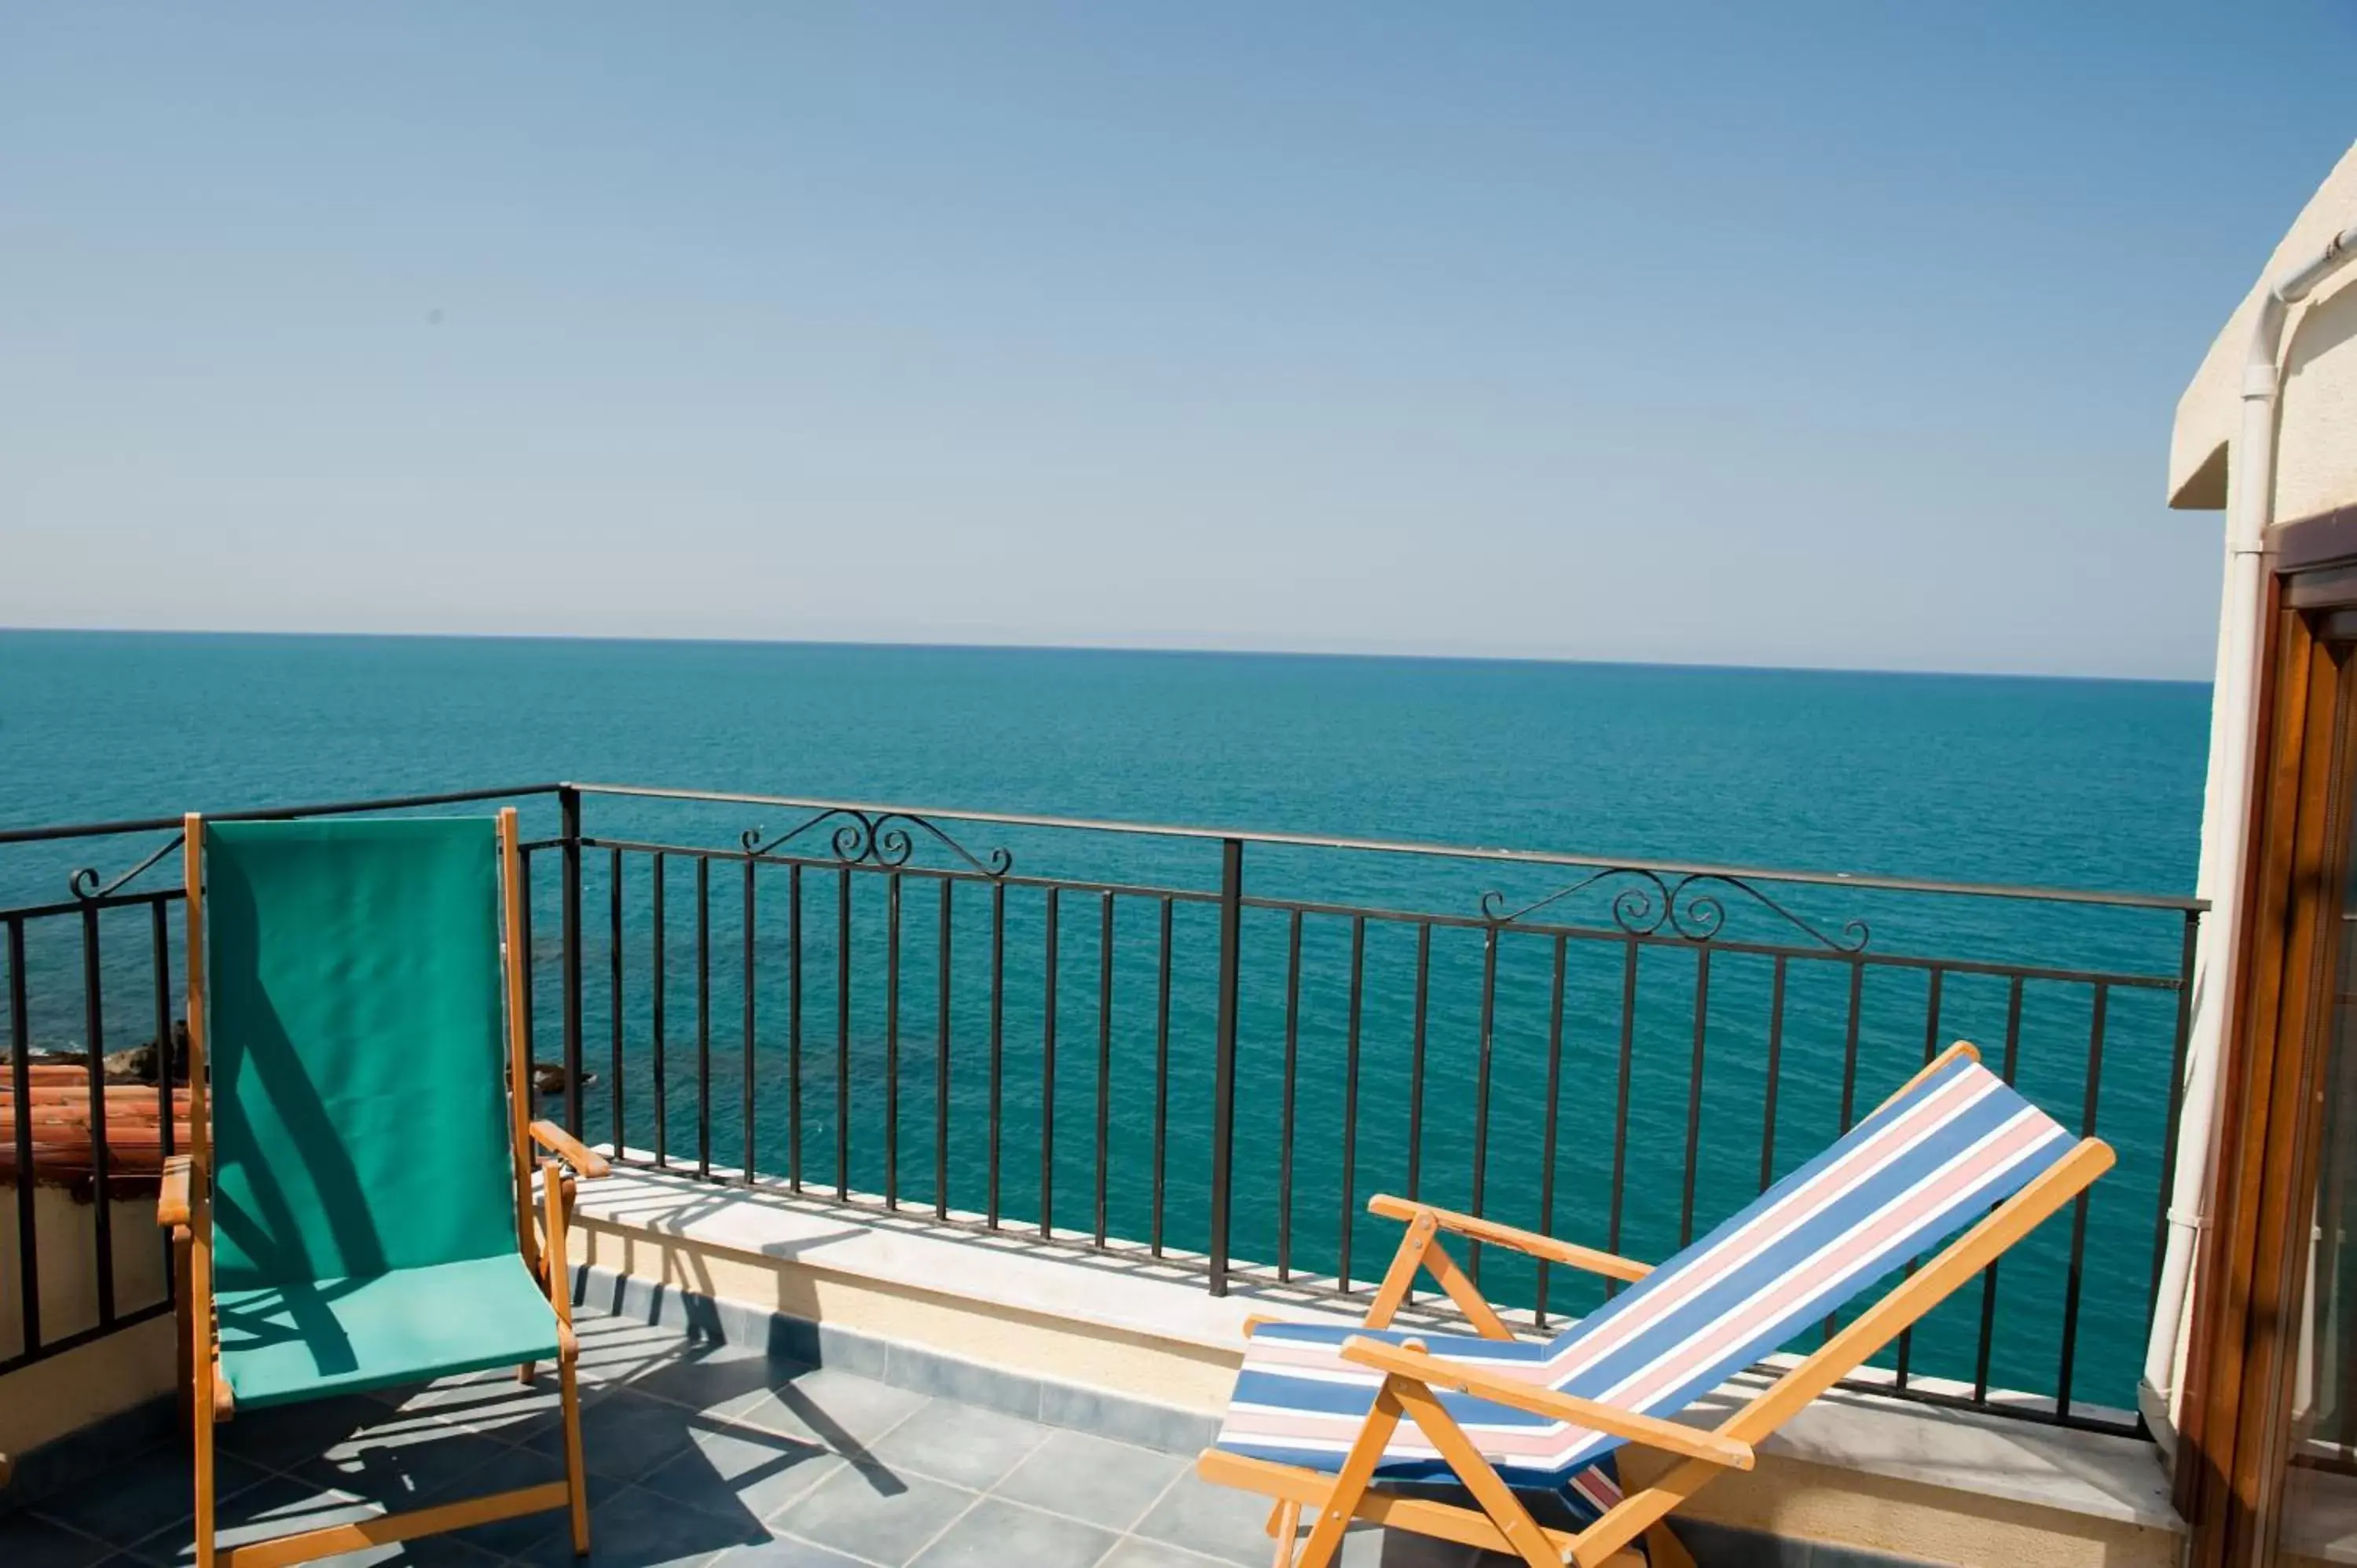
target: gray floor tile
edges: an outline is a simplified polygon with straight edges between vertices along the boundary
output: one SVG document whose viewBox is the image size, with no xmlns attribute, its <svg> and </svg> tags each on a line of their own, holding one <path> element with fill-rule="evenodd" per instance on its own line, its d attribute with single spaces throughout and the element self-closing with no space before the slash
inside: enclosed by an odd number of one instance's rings
<svg viewBox="0 0 2357 1568">
<path fill-rule="evenodd" d="M 354 1497 L 320 1488 L 288 1477 L 276 1477 L 218 1505 L 216 1516 L 216 1544 L 231 1547 L 275 1536 L 365 1518 L 382 1510 Z M 187 1564 L 194 1562 L 192 1525 L 183 1521 L 132 1545 L 130 1553 L 145 1563 L 167 1565 Z"/>
<path fill-rule="evenodd" d="M 287 1469 L 320 1455 L 338 1444 L 372 1429 L 394 1423 L 402 1418 L 381 1403 L 360 1393 L 290 1404 L 240 1411 L 231 1421 L 216 1428 L 216 1450 L 274 1470 Z"/>
<path fill-rule="evenodd" d="M 759 1391 L 722 1403 L 705 1412 L 708 1416 L 813 1443 L 857 1457 L 921 1406 L 925 1397 L 909 1391 L 825 1368 L 802 1373 L 771 1390 Z"/>
<path fill-rule="evenodd" d="M 751 1350 L 725 1347 L 701 1348 L 648 1368 L 627 1382 L 629 1390 L 702 1411 L 778 1386 L 812 1370 L 808 1366 Z"/>
<path fill-rule="evenodd" d="M 1233 1487 L 1214 1486 L 1189 1471 L 1183 1472 L 1135 1527 L 1135 1534 L 1236 1563 L 1260 1565 L 1272 1560 L 1273 1543 L 1264 1530 L 1271 1507 L 1268 1499 Z"/>
<path fill-rule="evenodd" d="M 397 1511 L 417 1506 L 420 1499 L 481 1470 L 506 1452 L 506 1446 L 488 1438 L 430 1422 L 419 1421 L 396 1429 L 367 1434 L 337 1445 L 321 1456 L 294 1467 L 289 1473 L 326 1489 L 336 1489 Z"/>
<path fill-rule="evenodd" d="M 639 1487 L 625 1486 L 592 1504 L 591 1516 L 592 1550 L 586 1558 L 573 1553 L 569 1525 L 561 1515 L 551 1515 L 554 1527 L 516 1557 L 533 1568 L 700 1568 L 728 1548 L 760 1543 L 769 1536 L 753 1521 L 730 1522 L 693 1510 Z"/>
<path fill-rule="evenodd" d="M 0 1560 L 12 1568 L 88 1568 L 113 1555 L 114 1549 L 100 1540 L 30 1514 L 19 1513 L 0 1516 Z"/>
<path fill-rule="evenodd" d="M 1478 1549 L 1401 1530 L 1387 1530 L 1365 1524 L 1352 1525 L 1337 1561 L 1344 1568 L 1469 1568 L 1491 1560 Z M 1498 1557 L 1497 1563 L 1520 1568 L 1521 1559 Z"/>
<path fill-rule="evenodd" d="M 683 1407 L 621 1390 L 583 1410 L 582 1422 L 585 1464 L 591 1473 L 630 1479 L 643 1476 L 688 1450 L 692 1424 L 701 1419 Z M 553 1423 L 538 1432 L 528 1445 L 535 1452 L 553 1456 L 562 1455 L 562 1429 Z"/>
<path fill-rule="evenodd" d="M 38 1504 L 34 1510 L 48 1519 L 119 1546 L 129 1545 L 193 1515 L 194 1477 L 192 1463 L 184 1448 L 174 1444 L 154 1449 L 106 1470 L 101 1477 Z M 215 1455 L 216 1497 L 229 1499 L 270 1477 L 268 1472 L 229 1455 Z M 0 1551 L 0 1561 L 10 1561 L 7 1553 Z"/>
<path fill-rule="evenodd" d="M 1209 1568 L 1222 1563 L 1219 1558 L 1207 1557 L 1165 1543 L 1134 1536 L 1121 1538 L 1116 1547 L 1103 1560 L 1102 1568 Z M 1274 1545 L 1271 1541 L 1268 1551 L 1264 1552 L 1263 1562 L 1273 1560 Z"/>
<path fill-rule="evenodd" d="M 1831 1551 L 1813 1554 L 1812 1543 L 1699 1520 L 1680 1519 L 1671 1521 L 1671 1528 L 1702 1568 L 1804 1568 L 1812 1562 L 1821 1562 L 1833 1554 Z"/>
<path fill-rule="evenodd" d="M 582 1324 L 578 1336 L 580 1346 L 576 1375 L 581 1383 L 593 1386 L 631 1380 L 695 1353 L 675 1328 L 655 1327 L 610 1317 L 594 1325 Z"/>
<path fill-rule="evenodd" d="M 895 1470 L 906 1470 L 984 1491 L 996 1486 L 1050 1435 L 1049 1429 L 1036 1423 L 951 1401 L 933 1399 L 916 1410 L 870 1448 L 875 1462 Z"/>
<path fill-rule="evenodd" d="M 445 1536 L 432 1536 L 317 1560 L 330 1568 L 498 1568 L 505 1560 Z"/>
<path fill-rule="evenodd" d="M 430 1420 L 503 1444 L 528 1443 L 556 1425 L 562 1404 L 554 1388 L 523 1387 L 505 1380 L 498 1383 L 425 1390 L 399 1409 L 407 1419 Z"/>
<path fill-rule="evenodd" d="M 638 1479 L 638 1484 L 675 1501 L 723 1518 L 768 1519 L 799 1498 L 846 1461 L 830 1450 L 802 1441 L 749 1428 L 694 1432 L 688 1450 Z"/>
<path fill-rule="evenodd" d="M 364 1397 L 395 1407 L 403 1406 L 418 1395 L 429 1390 L 453 1388 L 468 1384 L 499 1381 L 512 1383 L 515 1380 L 514 1369 L 493 1369 L 452 1376 L 422 1383 L 403 1384 L 365 1391 Z"/>
<path fill-rule="evenodd" d="M 995 1495 L 1053 1511 L 1119 1532 L 1133 1527 L 1189 1465 L 1178 1456 L 1062 1430 L 1051 1433 L 1041 1444 L 993 1489 Z"/>
<path fill-rule="evenodd" d="M 977 1494 L 917 1475 L 898 1475 L 871 1466 L 845 1465 L 834 1471 L 807 1495 L 769 1521 L 773 1530 L 896 1568 L 906 1563 L 976 1500 Z"/>
<path fill-rule="evenodd" d="M 507 1560 L 443 1534 L 404 1541 L 384 1563 L 403 1568 L 496 1568 Z M 334 1568 L 345 1568 L 354 1559 L 340 1557 L 326 1560 Z"/>
<path fill-rule="evenodd" d="M 461 1497 L 517 1489 L 565 1478 L 561 1459 L 526 1448 L 508 1448 L 479 1470 L 457 1479 L 425 1501 L 430 1505 L 457 1500 Z M 476 1526 L 449 1538 L 503 1558 L 523 1550 L 546 1536 L 562 1515 L 554 1512 L 507 1519 Z M 588 1491 L 594 1508 L 622 1488 L 623 1483 L 592 1474 Z"/>
<path fill-rule="evenodd" d="M 760 1543 L 730 1547 L 713 1561 L 713 1568 L 871 1568 L 865 1562 L 792 1537 L 775 1537 Z"/>
<path fill-rule="evenodd" d="M 911 1568 L 996 1568 L 1003 1564 L 1020 1564 L 1022 1568 L 1092 1568 L 1119 1539 L 1113 1531 L 987 1497 L 958 1520 L 915 1559 Z"/>
</svg>

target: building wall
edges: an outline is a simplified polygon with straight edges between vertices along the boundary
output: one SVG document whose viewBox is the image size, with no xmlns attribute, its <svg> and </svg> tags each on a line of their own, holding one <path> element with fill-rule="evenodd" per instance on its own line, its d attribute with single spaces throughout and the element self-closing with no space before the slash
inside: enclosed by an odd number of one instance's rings
<svg viewBox="0 0 2357 1568">
<path fill-rule="evenodd" d="M 2357 502 L 2357 266 L 2337 274 L 2289 317 L 2284 358 L 2274 515 L 2280 522 Z M 2172 436 L 2169 477 L 2170 506 L 2210 510 L 2225 506 L 2229 478 L 2226 449 L 2239 424 L 2243 362 L 2262 292 L 2271 281 L 2320 252 L 2333 237 L 2357 221 L 2357 145 L 2334 167 L 2255 275 L 2257 279 L 2212 345 L 2180 399 Z"/>
<path fill-rule="evenodd" d="M 44 1342 L 53 1342 L 97 1325 L 95 1208 L 59 1186 L 34 1187 L 34 1230 L 39 1281 L 40 1331 Z M 166 1299 L 168 1262 L 166 1233 L 157 1227 L 153 1196 L 112 1202 L 108 1212 L 117 1312 L 125 1314 Z M 16 1208 L 13 1202 L 0 1203 L 0 1360 L 16 1356 L 24 1349 Z"/>
</svg>

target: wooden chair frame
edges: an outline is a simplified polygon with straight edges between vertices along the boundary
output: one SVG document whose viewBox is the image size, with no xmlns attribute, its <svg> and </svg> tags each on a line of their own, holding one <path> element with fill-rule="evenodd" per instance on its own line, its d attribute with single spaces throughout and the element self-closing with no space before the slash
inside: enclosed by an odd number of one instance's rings
<svg viewBox="0 0 2357 1568">
<path fill-rule="evenodd" d="M 1207 1448 L 1196 1466 L 1205 1478 L 1270 1497 L 1277 1568 L 1327 1568 L 1353 1518 L 1518 1556 L 1534 1568 L 1641 1568 L 1640 1536 L 1654 1568 L 1693 1568 L 1693 1560 L 1667 1526 L 1670 1513 L 1725 1469 L 1752 1469 L 1757 1444 L 1899 1336 L 2107 1171 L 2115 1158 L 2109 1145 L 2090 1136 L 1715 1428 L 1706 1429 L 1625 1410 L 1431 1357 L 1423 1342 L 1352 1337 L 1340 1348 L 1343 1359 L 1384 1373 L 1369 1416 L 1335 1474 Z M 1438 1391 L 1466 1393 L 1613 1434 L 1679 1460 L 1650 1486 L 1632 1491 L 1583 1530 L 1568 1531 L 1540 1526 L 1440 1402 Z M 1512 1332 L 1448 1253 L 1443 1230 L 1610 1278 L 1634 1283 L 1651 1272 L 1648 1265 L 1480 1219 L 1379 1194 L 1369 1202 L 1371 1212 L 1406 1220 L 1409 1227 L 1371 1305 L 1363 1326 L 1378 1329 L 1390 1325 L 1419 1273 L 1428 1272 L 1480 1336 L 1505 1340 Z M 1371 1490 L 1383 1455 L 1402 1419 L 1414 1423 L 1476 1500 L 1477 1508 Z M 1959 1041 L 1890 1097 L 1894 1101 L 1959 1056 L 1977 1060 L 1977 1049 Z M 1309 1537 L 1296 1557 L 1295 1539 L 1304 1509 L 1315 1515 Z"/>
<path fill-rule="evenodd" d="M 516 811 L 506 807 L 497 814 L 506 961 L 508 1069 L 519 1246 L 528 1266 L 545 1289 L 559 1326 L 559 1375 L 565 1479 L 221 1548 L 215 1542 L 215 1426 L 234 1415 L 232 1393 L 220 1366 L 219 1326 L 212 1298 L 211 1150 L 207 1078 L 201 815 L 184 816 L 189 1112 L 188 1152 L 167 1162 L 159 1193 L 157 1223 L 171 1230 L 179 1294 L 183 1369 L 192 1433 L 195 1483 L 194 1568 L 273 1568 L 531 1513 L 568 1509 L 575 1553 L 589 1549 L 589 1522 L 576 1373 L 578 1347 L 572 1326 L 565 1259 L 574 1179 L 608 1176 L 609 1163 L 552 1122 L 533 1119 L 531 1043 L 525 1028 L 525 915 L 519 896 L 522 865 Z M 533 1191 L 535 1162 L 543 1202 L 535 1217 Z M 518 1372 L 527 1381 L 533 1369 L 526 1363 Z"/>
</svg>

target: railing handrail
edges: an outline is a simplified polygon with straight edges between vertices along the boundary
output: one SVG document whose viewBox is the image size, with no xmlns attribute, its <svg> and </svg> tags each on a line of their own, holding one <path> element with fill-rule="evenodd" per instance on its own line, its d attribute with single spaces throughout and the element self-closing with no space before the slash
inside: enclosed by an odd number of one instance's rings
<svg viewBox="0 0 2357 1568">
<path fill-rule="evenodd" d="M 565 786 L 549 781 L 507 789 L 483 789 L 205 813 L 210 821 L 274 821 L 313 816 L 325 816 L 498 799 L 511 799 L 556 793 Z M 0 829 L 0 844 L 73 839 L 180 829 L 185 818 L 178 813 L 169 816 L 80 824 L 50 824 L 27 828 Z"/>
<path fill-rule="evenodd" d="M 1788 884 L 2201 913 L 2211 908 L 2209 900 L 2189 896 L 1995 884 L 1629 858 L 1407 840 L 1388 840 L 1270 831 L 917 806 L 882 802 L 575 781 L 557 787 L 587 795 L 778 806 L 817 811 L 845 811 L 877 817 L 931 818 L 1009 827 L 1081 831 L 1113 834 L 1352 851 L 1483 862 L 1633 871 L 1674 876 L 1754 880 Z"/>
</svg>

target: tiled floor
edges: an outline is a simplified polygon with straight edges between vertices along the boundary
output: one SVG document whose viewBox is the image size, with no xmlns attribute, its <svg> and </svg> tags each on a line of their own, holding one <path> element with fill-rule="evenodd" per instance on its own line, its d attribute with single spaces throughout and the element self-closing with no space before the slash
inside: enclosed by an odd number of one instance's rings
<svg viewBox="0 0 2357 1568">
<path fill-rule="evenodd" d="M 1197 1479 L 1188 1458 L 1049 1427 L 856 1377 L 701 1343 L 621 1316 L 582 1315 L 585 1449 L 592 1476 L 593 1568 L 703 1567 L 832 1568 L 1010 1564 L 1017 1568 L 1191 1568 L 1269 1562 L 1264 1503 Z M 224 1543 L 561 1477 L 553 1375 L 526 1389 L 504 1373 L 249 1413 L 221 1429 L 221 1523 Z M 0 1564 L 16 1568 L 166 1568 L 191 1563 L 188 1467 L 176 1446 L 128 1457 L 107 1477 L 0 1519 Z M 574 1563 L 564 1515 L 552 1512 L 330 1560 L 339 1563 L 558 1567 Z M 1457 1549 L 1367 1530 L 1347 1541 L 1345 1563 L 1419 1568 L 1463 1562 Z"/>
</svg>

